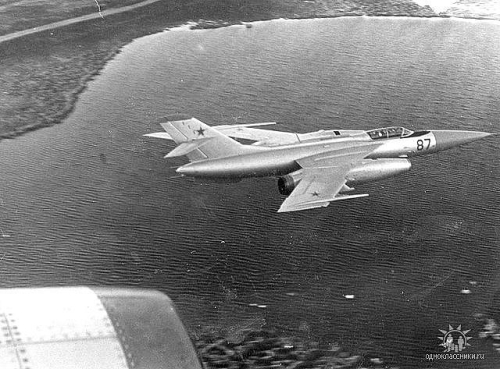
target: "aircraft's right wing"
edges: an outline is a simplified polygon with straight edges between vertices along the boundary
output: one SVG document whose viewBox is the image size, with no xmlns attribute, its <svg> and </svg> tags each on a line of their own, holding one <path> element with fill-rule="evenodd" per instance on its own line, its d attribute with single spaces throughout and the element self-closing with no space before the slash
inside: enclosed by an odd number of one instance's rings
<svg viewBox="0 0 500 369">
<path fill-rule="evenodd" d="M 135 289 L 104 287 L 56 287 L 54 288 L 18 288 L 0 289 L 0 369 L 162 369 L 166 368 L 187 369 L 201 369 L 202 366 L 188 334 L 181 321 L 171 300 L 161 292 Z"/>
<path fill-rule="evenodd" d="M 303 169 L 300 169 L 302 177 L 299 183 L 292 192 L 282 204 L 278 212 L 287 212 L 296 211 L 328 206 L 330 202 L 335 201 L 359 197 L 368 196 L 367 194 L 345 195 L 339 193 L 346 184 L 347 180 L 346 177 L 353 165 L 369 155 L 379 144 L 368 144 L 359 146 L 326 152 L 296 160 Z"/>
</svg>

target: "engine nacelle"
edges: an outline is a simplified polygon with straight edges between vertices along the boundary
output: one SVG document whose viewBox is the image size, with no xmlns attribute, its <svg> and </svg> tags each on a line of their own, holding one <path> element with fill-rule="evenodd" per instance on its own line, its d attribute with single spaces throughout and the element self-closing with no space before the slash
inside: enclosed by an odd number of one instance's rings
<svg viewBox="0 0 500 369">
<path fill-rule="evenodd" d="M 391 159 L 364 160 L 353 166 L 346 176 L 346 185 L 339 191 L 342 193 L 351 191 L 354 189 L 348 187 L 349 185 L 353 185 L 370 182 L 387 178 L 406 172 L 411 168 L 410 160 L 395 158 Z M 280 194 L 289 196 L 302 179 L 303 175 L 302 170 L 301 170 L 278 178 L 278 187 Z"/>
<path fill-rule="evenodd" d="M 388 178 L 407 172 L 411 167 L 410 160 L 397 158 L 393 159 L 365 160 L 353 167 L 346 177 L 348 185 L 353 185 L 361 183 L 365 183 Z"/>
<path fill-rule="evenodd" d="M 283 176 L 278 178 L 278 187 L 280 194 L 288 196 L 289 195 L 290 195 L 297 185 L 298 185 L 302 178 L 302 175 L 300 171 L 299 173 L 295 174 L 294 173 Z"/>
</svg>

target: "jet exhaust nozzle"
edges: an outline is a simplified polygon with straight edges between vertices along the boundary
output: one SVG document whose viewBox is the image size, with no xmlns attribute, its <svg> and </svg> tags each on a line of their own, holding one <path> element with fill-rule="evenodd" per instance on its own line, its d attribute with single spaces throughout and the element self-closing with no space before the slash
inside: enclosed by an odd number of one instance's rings
<svg viewBox="0 0 500 369">
<path fill-rule="evenodd" d="M 299 183 L 301 179 L 300 175 L 289 174 L 278 178 L 278 185 L 279 193 L 283 195 L 288 196 L 292 193 L 295 188 Z"/>
</svg>

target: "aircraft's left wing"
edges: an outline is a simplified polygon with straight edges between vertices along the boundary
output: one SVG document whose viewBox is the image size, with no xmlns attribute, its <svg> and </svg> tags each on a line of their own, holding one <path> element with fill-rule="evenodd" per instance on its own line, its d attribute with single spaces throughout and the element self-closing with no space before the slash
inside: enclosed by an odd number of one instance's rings
<svg viewBox="0 0 500 369">
<path fill-rule="evenodd" d="M 288 144 L 300 142 L 299 136 L 295 133 L 252 128 L 249 127 L 260 125 L 265 125 L 276 124 L 272 122 L 267 123 L 259 123 L 248 125 L 235 125 L 217 126 L 216 129 L 230 137 L 255 141 L 259 144 L 268 146 Z"/>
<path fill-rule="evenodd" d="M 230 125 L 225 125 L 213 126 L 211 127 L 230 137 L 250 140 L 255 141 L 265 141 L 271 139 L 287 139 L 288 142 L 291 139 L 296 141 L 296 134 L 292 133 L 250 128 L 248 127 L 262 126 L 275 125 L 277 122 L 264 122 L 260 123 L 254 123 Z M 174 139 L 166 132 L 156 132 L 154 133 L 145 134 L 142 136 L 151 137 L 172 140 Z"/>
<path fill-rule="evenodd" d="M 360 146 L 331 151 L 312 156 L 306 157 L 296 161 L 304 168 L 300 170 L 303 177 L 292 192 L 282 204 L 278 212 L 287 212 L 296 211 L 328 206 L 330 202 L 335 201 L 359 197 L 368 196 L 367 194 L 345 195 L 339 193 L 346 184 L 347 181 L 346 176 L 354 165 L 372 152 L 380 144 L 370 144 Z"/>
<path fill-rule="evenodd" d="M 277 122 L 264 122 L 262 123 L 257 123 L 239 124 L 211 126 L 216 130 L 232 138 L 254 141 L 251 145 L 266 146 L 277 146 L 298 143 L 307 141 L 327 139 L 357 135 L 366 131 L 361 130 L 322 130 L 313 132 L 303 133 L 286 132 L 273 130 L 254 128 L 252 127 L 273 125 Z M 157 132 L 153 133 L 145 134 L 143 136 L 172 140 L 174 139 L 166 132 Z"/>
</svg>

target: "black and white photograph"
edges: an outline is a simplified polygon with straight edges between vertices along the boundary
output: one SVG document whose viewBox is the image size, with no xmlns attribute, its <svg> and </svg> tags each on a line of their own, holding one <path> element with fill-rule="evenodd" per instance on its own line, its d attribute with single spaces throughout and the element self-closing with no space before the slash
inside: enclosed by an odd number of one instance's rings
<svg viewBox="0 0 500 369">
<path fill-rule="evenodd" d="M 500 367 L 500 0 L 0 0 L 0 369 L 375 369 L 440 368 L 495 369 Z"/>
</svg>

